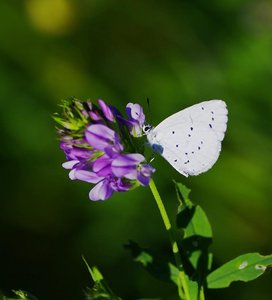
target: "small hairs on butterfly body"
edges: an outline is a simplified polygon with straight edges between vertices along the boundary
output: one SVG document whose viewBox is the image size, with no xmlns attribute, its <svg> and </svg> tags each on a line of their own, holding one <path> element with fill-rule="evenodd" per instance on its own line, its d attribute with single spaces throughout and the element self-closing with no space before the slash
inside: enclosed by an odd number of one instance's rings
<svg viewBox="0 0 272 300">
<path fill-rule="evenodd" d="M 228 112 L 226 104 L 223 100 L 209 100 L 194 105 L 180 111 L 170 116 L 164 120 L 155 127 L 148 125 L 143 125 L 143 130 L 152 149 L 166 159 L 178 172 L 187 177 L 190 175 L 198 175 L 210 169 L 218 159 L 221 148 L 221 143 L 224 137 L 227 126 L 228 116 Z"/>
</svg>

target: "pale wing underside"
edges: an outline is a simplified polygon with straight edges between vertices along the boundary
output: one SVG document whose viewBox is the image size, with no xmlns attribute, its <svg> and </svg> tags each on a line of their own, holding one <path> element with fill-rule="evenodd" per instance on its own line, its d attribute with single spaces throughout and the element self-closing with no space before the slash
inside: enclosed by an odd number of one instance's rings
<svg viewBox="0 0 272 300">
<path fill-rule="evenodd" d="M 152 146 L 157 145 L 161 147 L 161 155 L 178 171 L 185 176 L 192 175 L 197 175 L 211 168 L 218 158 L 221 148 L 221 141 L 223 140 L 226 129 L 227 117 L 227 110 L 225 102 L 221 100 L 210 100 L 194 105 L 179 112 L 167 118 L 151 131 L 147 137 Z"/>
</svg>

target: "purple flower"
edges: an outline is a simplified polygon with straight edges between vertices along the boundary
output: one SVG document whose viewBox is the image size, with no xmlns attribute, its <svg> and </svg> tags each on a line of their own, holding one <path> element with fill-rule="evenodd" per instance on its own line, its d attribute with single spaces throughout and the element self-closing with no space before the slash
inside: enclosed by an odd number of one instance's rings
<svg viewBox="0 0 272 300">
<path fill-rule="evenodd" d="M 60 148 L 64 151 L 68 160 L 79 160 L 91 158 L 92 152 L 91 150 L 75 146 L 75 145 L 69 143 L 63 142 L 60 143 Z"/>
<path fill-rule="evenodd" d="M 115 119 L 115 115 L 114 117 L 113 111 L 111 107 L 112 106 L 107 105 L 103 100 L 99 99 L 98 102 L 101 109 L 103 113 L 105 118 L 109 121 L 113 122 Z"/>
<path fill-rule="evenodd" d="M 138 169 L 137 180 L 144 186 L 148 185 L 150 181 L 151 177 L 151 176 L 155 171 L 155 169 L 148 164 L 141 164 Z"/>
<path fill-rule="evenodd" d="M 71 161 L 64 162 L 62 165 L 62 167 L 66 169 L 71 170 L 69 173 L 69 177 L 72 181 L 73 180 L 77 179 L 74 174 L 76 169 L 76 167 L 79 163 L 79 161 L 77 160 L 69 160 Z"/>
<path fill-rule="evenodd" d="M 75 173 L 75 177 L 80 180 L 96 184 L 91 190 L 89 194 L 89 198 L 94 201 L 101 200 L 105 200 L 109 198 L 113 193 L 114 192 L 123 192 L 129 190 L 131 186 L 130 184 L 125 182 L 121 179 L 113 176 L 109 174 L 107 177 L 99 176 L 94 172 L 87 171 L 81 170 L 76 170 Z"/>
<path fill-rule="evenodd" d="M 70 179 L 84 181 L 94 185 L 89 193 L 90 199 L 94 201 L 108 199 L 115 192 L 125 192 L 140 184 L 144 186 L 148 185 L 152 174 L 154 173 L 155 169 L 145 162 L 145 158 L 143 155 L 143 147 L 140 146 L 133 137 L 137 137 L 142 136 L 142 128 L 145 121 L 145 117 L 142 107 L 138 104 L 129 103 L 125 108 L 129 119 L 125 119 L 119 111 L 114 107 L 107 104 L 102 100 L 98 100 L 98 106 L 89 101 L 85 102 L 81 102 L 75 98 L 70 101 L 63 102 L 63 115 L 56 114 L 54 118 L 61 127 L 56 129 L 60 137 L 60 148 L 64 151 L 67 161 L 62 164 L 64 168 L 70 170 L 69 175 Z"/>
<path fill-rule="evenodd" d="M 112 187 L 111 186 L 111 181 L 107 178 L 105 178 L 93 187 L 89 193 L 89 196 L 90 200 L 94 201 L 103 200 L 110 198 L 114 191 Z"/>
<path fill-rule="evenodd" d="M 114 154 L 114 153 L 118 153 L 123 150 L 123 147 L 120 141 L 120 137 L 119 136 L 115 131 L 104 125 L 100 124 L 93 124 L 95 125 L 90 125 L 85 132 L 85 136 L 87 143 L 97 150 L 100 150 Z"/>
<path fill-rule="evenodd" d="M 111 188 L 110 184 L 110 180 L 106 177 L 100 176 L 94 172 L 82 170 L 76 170 L 74 174 L 76 179 L 90 183 L 96 184 L 91 190 L 89 194 L 89 198 L 94 201 L 101 200 L 105 200 L 109 198 L 112 194 L 114 190 Z"/>
<path fill-rule="evenodd" d="M 100 116 L 98 112 L 94 111 L 90 111 L 89 114 L 91 119 L 96 122 L 99 123 L 103 121 L 102 117 Z"/>
<path fill-rule="evenodd" d="M 126 112 L 128 116 L 129 120 L 128 119 L 128 124 L 130 128 L 130 133 L 135 137 L 143 136 L 142 135 L 142 128 L 145 121 L 145 116 L 143 112 L 143 108 L 138 104 L 128 103 L 126 107 Z"/>
<path fill-rule="evenodd" d="M 112 165 L 112 170 L 114 175 L 118 177 L 125 177 L 129 179 L 136 179 L 137 177 L 137 167 L 141 162 L 145 160 L 144 156 L 140 154 L 123 154 L 125 155 L 120 155 L 115 159 L 113 160 Z"/>
<path fill-rule="evenodd" d="M 92 157 L 94 153 L 95 152 L 89 149 L 83 148 L 82 147 L 83 141 L 81 140 L 75 140 L 67 138 L 64 139 L 64 140 L 60 142 L 60 148 L 64 151 L 66 155 L 67 161 L 62 164 L 62 166 L 66 169 L 71 170 L 69 173 L 69 178 L 73 180 L 76 179 L 74 175 L 74 170 L 80 168 L 85 168 L 88 164 L 89 166 L 89 161 Z"/>
<path fill-rule="evenodd" d="M 90 183 L 94 183 L 95 184 L 103 180 L 105 178 L 102 176 L 97 175 L 95 172 L 93 172 L 85 170 L 81 170 L 79 169 L 75 171 L 75 175 L 76 179 Z"/>
<path fill-rule="evenodd" d="M 97 159 L 95 161 L 93 164 L 93 170 L 97 175 L 105 177 L 106 176 L 111 174 L 112 172 L 111 168 L 112 160 L 108 155 L 105 154 L 103 155 Z"/>
<path fill-rule="evenodd" d="M 138 180 L 141 185 L 148 185 L 152 174 L 156 170 L 147 164 L 141 164 L 145 159 L 143 155 L 136 153 L 134 154 L 128 154 L 120 155 L 115 159 L 113 160 L 112 165 L 112 170 L 113 174 L 117 177 L 124 177 L 131 180 Z"/>
<path fill-rule="evenodd" d="M 92 189 L 89 194 L 89 198 L 94 201 L 101 200 L 105 200 L 109 198 L 113 193 L 114 192 L 123 192 L 128 191 L 131 187 L 131 185 L 122 181 L 122 179 L 116 179 L 116 178 L 112 176 L 108 176 L 101 181 L 93 188 Z"/>
<path fill-rule="evenodd" d="M 64 162 L 62 165 L 63 168 L 70 170 L 69 174 L 69 178 L 72 180 L 78 179 L 75 176 L 75 170 L 86 170 L 91 168 L 93 163 L 90 161 L 86 159 L 87 160 L 72 160 Z"/>
</svg>

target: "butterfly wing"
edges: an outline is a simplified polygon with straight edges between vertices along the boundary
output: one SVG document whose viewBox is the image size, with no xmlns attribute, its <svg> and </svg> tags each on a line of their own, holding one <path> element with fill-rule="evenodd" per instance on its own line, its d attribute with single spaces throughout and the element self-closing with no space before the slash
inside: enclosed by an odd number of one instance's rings
<svg viewBox="0 0 272 300">
<path fill-rule="evenodd" d="M 223 140 L 227 125 L 227 108 L 225 102 L 221 100 L 212 100 L 199 103 L 174 114 L 164 120 L 147 135 L 147 139 L 153 148 L 161 148 L 160 153 L 175 169 L 185 176 L 192 175 L 197 175 L 206 171 L 211 168 L 218 158 L 221 148 L 221 141 Z"/>
</svg>

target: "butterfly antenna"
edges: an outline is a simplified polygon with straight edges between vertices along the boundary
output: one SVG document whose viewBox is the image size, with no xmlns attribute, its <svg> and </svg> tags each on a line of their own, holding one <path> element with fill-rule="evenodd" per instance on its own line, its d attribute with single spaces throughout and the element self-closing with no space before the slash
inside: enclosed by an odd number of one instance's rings
<svg viewBox="0 0 272 300">
<path fill-rule="evenodd" d="M 147 104 L 149 116 L 150 122 L 152 125 L 152 116 L 150 102 L 149 98 L 147 98 Z"/>
</svg>

